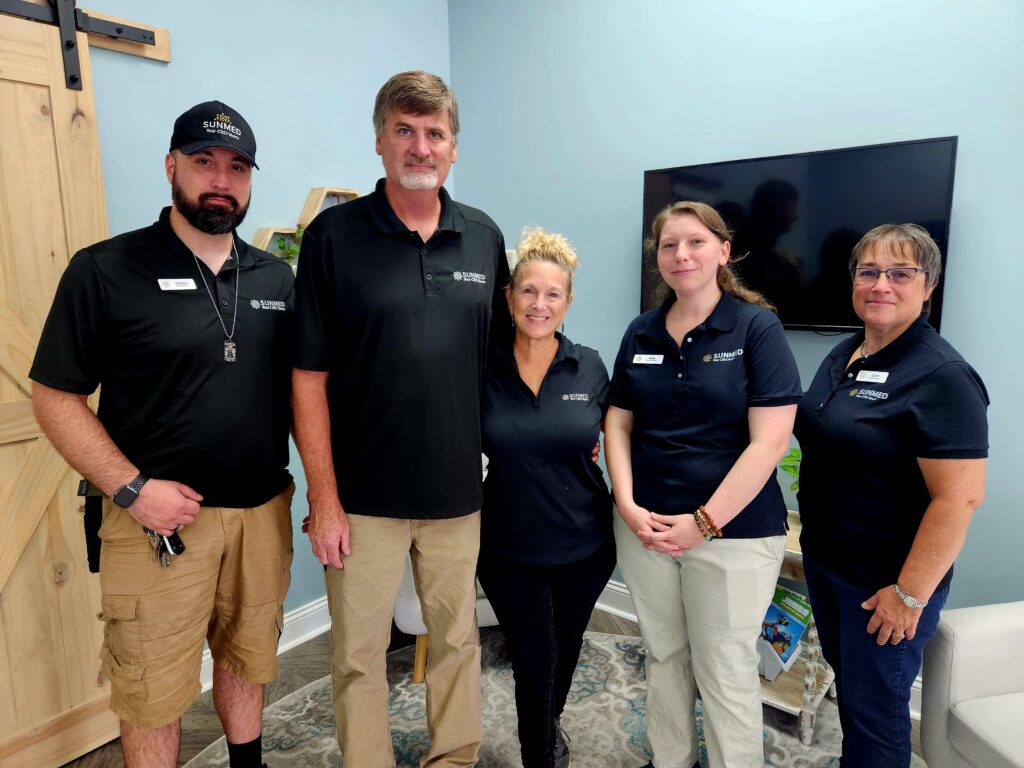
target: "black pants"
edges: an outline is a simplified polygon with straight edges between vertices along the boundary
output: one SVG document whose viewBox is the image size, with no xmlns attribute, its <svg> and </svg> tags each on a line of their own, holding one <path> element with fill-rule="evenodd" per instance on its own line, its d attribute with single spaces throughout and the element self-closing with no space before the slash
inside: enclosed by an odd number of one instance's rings
<svg viewBox="0 0 1024 768">
<path fill-rule="evenodd" d="M 479 579 L 503 630 L 514 673 L 519 735 L 524 768 L 549 768 L 552 764 L 555 739 L 555 721 L 561 716 L 569 691 L 582 644 L 582 638 L 597 599 L 609 579 L 615 564 L 614 542 L 610 541 L 596 552 L 581 561 L 563 565 L 539 566 L 524 564 L 481 550 L 478 568 Z"/>
</svg>

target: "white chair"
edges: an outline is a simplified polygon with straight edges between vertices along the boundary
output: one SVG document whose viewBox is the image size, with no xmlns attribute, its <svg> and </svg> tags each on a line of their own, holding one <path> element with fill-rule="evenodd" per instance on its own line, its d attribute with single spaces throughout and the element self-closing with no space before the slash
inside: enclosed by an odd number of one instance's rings
<svg viewBox="0 0 1024 768">
<path fill-rule="evenodd" d="M 413 581 L 411 566 L 411 559 L 407 554 L 405 572 L 396 599 L 394 609 L 394 622 L 403 633 L 416 636 L 416 645 L 413 676 L 413 682 L 419 683 L 424 681 L 428 642 L 427 629 L 422 616 L 421 606 Z M 478 581 L 476 581 L 477 593 L 476 609 L 478 626 L 494 626 L 498 624 L 497 618 Z"/>
<path fill-rule="evenodd" d="M 1024 768 L 1024 604 L 1018 602 L 948 610 L 943 612 L 936 634 L 926 647 L 924 655 L 921 734 L 923 754 L 929 768 Z"/>
</svg>

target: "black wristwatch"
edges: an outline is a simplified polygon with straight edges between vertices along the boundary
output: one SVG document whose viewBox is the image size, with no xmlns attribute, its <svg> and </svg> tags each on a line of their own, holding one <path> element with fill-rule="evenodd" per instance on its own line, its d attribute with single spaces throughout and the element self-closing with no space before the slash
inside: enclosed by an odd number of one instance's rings
<svg viewBox="0 0 1024 768">
<path fill-rule="evenodd" d="M 127 485 L 121 487 L 112 497 L 113 503 L 122 508 L 127 509 L 136 501 L 143 486 L 148 480 L 146 476 L 140 474 Z"/>
</svg>

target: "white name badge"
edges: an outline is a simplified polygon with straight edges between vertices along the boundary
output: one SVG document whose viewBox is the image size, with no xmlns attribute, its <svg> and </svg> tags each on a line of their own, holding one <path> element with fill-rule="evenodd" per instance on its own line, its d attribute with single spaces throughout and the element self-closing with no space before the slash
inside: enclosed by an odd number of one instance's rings
<svg viewBox="0 0 1024 768">
<path fill-rule="evenodd" d="M 650 354 L 646 355 L 642 354 L 636 354 L 633 359 L 633 364 L 650 364 L 659 365 L 663 363 L 664 356 L 660 354 Z"/>
<path fill-rule="evenodd" d="M 158 285 L 162 291 L 196 290 L 196 285 L 193 279 L 189 278 L 171 278 L 167 279 L 158 279 Z"/>
<path fill-rule="evenodd" d="M 855 380 L 874 383 L 885 383 L 890 373 L 881 371 L 860 370 L 857 375 Z"/>
</svg>

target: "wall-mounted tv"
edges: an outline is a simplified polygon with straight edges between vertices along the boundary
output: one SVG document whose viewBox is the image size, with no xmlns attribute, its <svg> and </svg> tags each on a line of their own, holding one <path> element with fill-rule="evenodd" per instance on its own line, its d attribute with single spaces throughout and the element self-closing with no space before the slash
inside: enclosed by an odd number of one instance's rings
<svg viewBox="0 0 1024 768">
<path fill-rule="evenodd" d="M 717 209 L 734 232 L 732 251 L 736 271 L 745 284 L 761 292 L 774 303 L 785 328 L 824 331 L 855 331 L 861 324 L 851 309 L 848 261 L 853 246 L 871 227 L 888 222 L 914 222 L 927 229 L 940 248 L 945 268 L 954 177 L 957 137 L 940 138 L 645 171 L 643 234 L 647 237 L 653 217 L 665 206 L 680 200 L 704 201 Z M 659 279 L 655 257 L 643 254 L 641 310 L 653 308 Z M 938 329 L 941 317 L 943 285 L 941 281 L 933 295 L 930 322 Z"/>
</svg>

